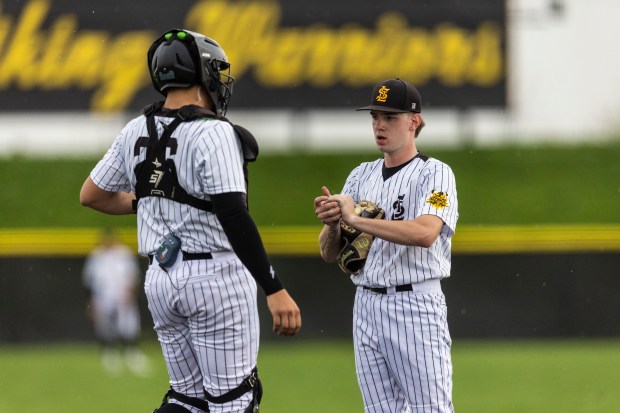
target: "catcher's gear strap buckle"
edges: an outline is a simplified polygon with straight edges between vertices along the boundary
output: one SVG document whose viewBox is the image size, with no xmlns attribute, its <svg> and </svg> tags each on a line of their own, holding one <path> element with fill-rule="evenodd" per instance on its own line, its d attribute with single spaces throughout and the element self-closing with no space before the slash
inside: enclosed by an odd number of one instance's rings
<svg viewBox="0 0 620 413">
<path fill-rule="evenodd" d="M 171 386 L 165 395 L 160 407 L 166 405 L 169 401 L 170 397 L 180 402 L 202 410 L 203 412 L 208 413 L 210 412 L 208 402 L 204 400 L 197 398 L 188 396 L 183 394 L 175 391 Z"/>
<path fill-rule="evenodd" d="M 228 402 L 237 399 L 252 389 L 253 393 L 253 400 L 249 407 L 249 412 L 258 412 L 258 406 L 262 397 L 262 385 L 258 376 L 257 368 L 255 367 L 252 371 L 249 376 L 245 378 L 239 386 L 219 396 L 214 396 L 210 394 L 205 390 L 205 397 L 210 402 L 220 404 Z"/>
</svg>

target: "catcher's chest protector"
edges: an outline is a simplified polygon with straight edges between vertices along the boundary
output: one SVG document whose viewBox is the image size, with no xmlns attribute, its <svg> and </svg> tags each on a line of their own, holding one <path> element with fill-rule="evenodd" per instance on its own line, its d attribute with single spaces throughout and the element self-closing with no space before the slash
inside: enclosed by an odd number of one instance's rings
<svg viewBox="0 0 620 413">
<path fill-rule="evenodd" d="M 137 202 L 140 198 L 149 196 L 162 197 L 194 207 L 208 212 L 212 211 L 212 205 L 210 201 L 197 198 L 191 195 L 179 184 L 175 161 L 166 158 L 166 150 L 169 146 L 171 155 L 176 153 L 176 139 L 171 139 L 171 135 L 181 122 L 207 117 L 227 121 L 226 119 L 217 117 L 214 113 L 193 105 L 183 106 L 177 113 L 172 122 L 165 126 L 161 138 L 158 137 L 155 121 L 155 112 L 163 106 L 163 101 L 146 107 L 144 113 L 147 119 L 147 128 L 149 132 L 147 147 L 146 159 L 136 165 L 134 172 L 136 179 L 136 185 L 135 189 Z M 244 162 L 243 166 L 245 179 L 247 188 L 248 180 L 247 162 L 255 161 L 258 154 L 258 146 L 254 137 L 249 131 L 236 125 L 232 125 L 243 146 Z M 139 154 L 140 141 L 137 141 L 134 153 Z"/>
</svg>

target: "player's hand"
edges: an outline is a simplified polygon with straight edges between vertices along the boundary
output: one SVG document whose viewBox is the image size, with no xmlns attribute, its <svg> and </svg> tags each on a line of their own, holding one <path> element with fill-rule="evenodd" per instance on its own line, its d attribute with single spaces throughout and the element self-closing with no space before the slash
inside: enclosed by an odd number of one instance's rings
<svg viewBox="0 0 620 413">
<path fill-rule="evenodd" d="M 301 329 L 301 318 L 300 309 L 285 289 L 283 289 L 267 296 L 267 304 L 273 318 L 273 331 L 278 334 L 284 336 L 293 336 Z"/>
<path fill-rule="evenodd" d="M 355 212 L 355 203 L 352 197 L 348 195 L 336 194 L 328 197 L 325 203 L 337 203 L 339 207 L 341 219 L 350 226 L 354 227 L 353 221 L 359 216 Z"/>
<path fill-rule="evenodd" d="M 340 207 L 338 203 L 333 201 L 327 201 L 331 195 L 328 189 L 323 185 L 322 190 L 323 195 L 318 197 L 314 200 L 315 213 L 318 219 L 326 225 L 332 226 L 336 226 L 339 222 L 341 218 L 341 214 Z"/>
</svg>

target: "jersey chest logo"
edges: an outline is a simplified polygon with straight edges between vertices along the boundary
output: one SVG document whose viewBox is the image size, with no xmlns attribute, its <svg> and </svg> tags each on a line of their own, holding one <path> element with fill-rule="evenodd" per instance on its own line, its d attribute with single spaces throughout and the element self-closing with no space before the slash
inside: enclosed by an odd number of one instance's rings
<svg viewBox="0 0 620 413">
<path fill-rule="evenodd" d="M 396 201 L 392 204 L 393 210 L 392 217 L 391 215 L 391 220 L 404 220 L 405 213 L 405 209 L 403 205 L 403 201 L 405 196 L 404 194 L 398 196 Z"/>
</svg>

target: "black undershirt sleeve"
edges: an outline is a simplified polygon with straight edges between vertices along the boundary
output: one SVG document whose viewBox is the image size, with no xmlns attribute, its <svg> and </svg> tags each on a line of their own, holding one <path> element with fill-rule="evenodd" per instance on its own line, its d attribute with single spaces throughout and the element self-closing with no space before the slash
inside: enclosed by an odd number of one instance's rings
<svg viewBox="0 0 620 413">
<path fill-rule="evenodd" d="M 230 242 L 234 251 L 266 294 L 269 295 L 283 289 L 283 285 L 273 270 L 269 261 L 257 228 L 246 207 L 245 196 L 242 192 L 233 192 L 214 195 L 211 196 L 213 210 L 220 222 L 226 235 Z"/>
</svg>

